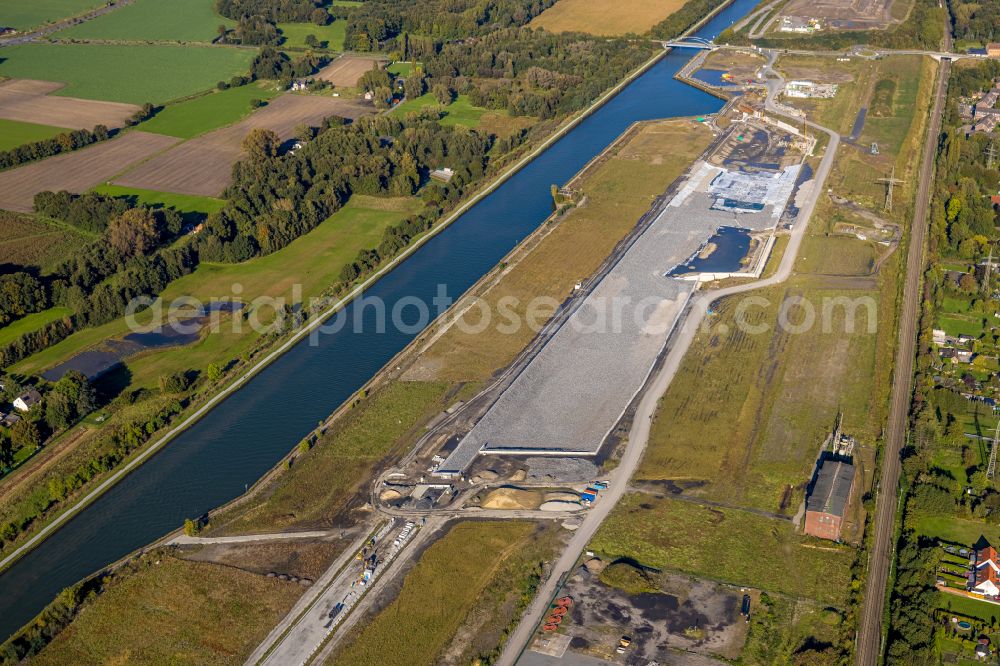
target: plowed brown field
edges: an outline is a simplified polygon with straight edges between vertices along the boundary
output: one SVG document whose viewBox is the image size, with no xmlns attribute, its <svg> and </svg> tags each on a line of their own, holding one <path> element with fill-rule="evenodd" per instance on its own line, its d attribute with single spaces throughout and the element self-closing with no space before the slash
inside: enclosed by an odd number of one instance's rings
<svg viewBox="0 0 1000 666">
<path fill-rule="evenodd" d="M 148 157 L 178 142 L 176 138 L 137 131 L 130 131 L 117 138 L 99 143 L 86 148 L 33 163 L 22 167 L 0 172 L 0 208 L 31 213 L 34 195 L 43 190 L 64 190 L 81 193 L 105 181 L 137 161 Z"/>
<path fill-rule="evenodd" d="M 103 124 L 111 128 L 123 127 L 127 119 L 140 108 L 130 104 L 56 96 L 49 94 L 63 87 L 64 83 L 25 79 L 15 79 L 0 84 L 0 118 L 75 129 L 90 129 L 99 124 Z"/>
<path fill-rule="evenodd" d="M 369 57 L 343 56 L 338 58 L 318 72 L 315 78 L 323 79 L 332 83 L 336 86 L 355 87 L 359 79 L 364 73 L 372 69 L 375 63 L 384 64 L 384 59 Z"/>
</svg>

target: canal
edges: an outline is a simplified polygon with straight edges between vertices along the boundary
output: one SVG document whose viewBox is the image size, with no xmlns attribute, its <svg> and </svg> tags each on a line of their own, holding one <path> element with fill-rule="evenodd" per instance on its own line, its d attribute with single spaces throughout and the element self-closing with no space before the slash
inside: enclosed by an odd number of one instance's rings
<svg viewBox="0 0 1000 666">
<path fill-rule="evenodd" d="M 0 575 L 0 632 L 7 637 L 34 616 L 64 588 L 181 525 L 185 517 L 197 516 L 239 495 L 294 445 L 416 336 L 387 327 L 381 334 L 374 327 L 375 308 L 362 308 L 362 333 L 346 325 L 339 332 L 321 336 L 317 346 L 304 340 L 265 369 L 242 388 Z M 383 299 L 387 312 L 402 298 L 431 302 L 442 284 L 454 299 L 470 287 L 551 213 L 550 184 L 563 184 L 634 121 L 709 113 L 719 109 L 723 101 L 673 79 L 673 75 L 694 53 L 688 50 L 674 50 L 367 291 L 367 296 Z M 759 0 L 736 0 L 701 29 L 696 35 L 711 39 L 754 7 Z M 344 313 L 353 322 L 355 304 Z"/>
</svg>

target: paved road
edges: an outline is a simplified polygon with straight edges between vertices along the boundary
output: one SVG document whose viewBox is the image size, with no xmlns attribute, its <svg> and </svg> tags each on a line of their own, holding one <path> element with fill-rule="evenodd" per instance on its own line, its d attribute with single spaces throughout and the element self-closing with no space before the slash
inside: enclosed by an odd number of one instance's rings
<svg viewBox="0 0 1000 666">
<path fill-rule="evenodd" d="M 637 466 L 648 442 L 651 422 L 659 400 L 674 377 L 686 352 L 699 329 L 710 304 L 719 298 L 782 283 L 791 276 L 797 254 L 816 203 L 831 169 L 840 138 L 838 133 L 807 121 L 810 127 L 828 134 L 831 139 L 817 171 L 810 195 L 800 210 L 800 217 L 793 229 L 779 268 L 773 276 L 753 283 L 712 291 L 693 301 L 681 327 L 674 332 L 662 367 L 644 392 L 636 411 L 626 448 L 619 465 L 609 476 L 611 483 L 603 496 L 588 513 L 558 560 L 508 641 L 498 662 L 498 666 L 514 666 L 523 649 L 528 645 L 550 602 L 565 577 L 574 567 L 579 557 L 601 524 L 623 495 L 629 480 Z M 778 81 L 766 100 L 769 109 L 780 85 Z"/>
<path fill-rule="evenodd" d="M 905 440 L 912 389 L 917 320 L 920 301 L 920 280 L 924 265 L 923 257 L 931 183 L 934 175 L 934 160 L 940 132 L 942 114 L 951 64 L 945 60 L 942 64 L 924 151 L 908 255 L 891 400 L 889 421 L 887 427 L 874 524 L 875 528 L 856 648 L 856 663 L 862 666 L 874 666 L 880 662 L 883 650 L 882 630 L 887 580 L 893 554 L 894 520 L 897 507 L 897 495 L 900 472 L 900 452 Z"/>
</svg>

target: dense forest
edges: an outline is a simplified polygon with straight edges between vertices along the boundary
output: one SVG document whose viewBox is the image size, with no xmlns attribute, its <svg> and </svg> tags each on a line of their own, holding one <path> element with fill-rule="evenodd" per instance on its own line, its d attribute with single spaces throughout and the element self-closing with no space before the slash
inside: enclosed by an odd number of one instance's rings
<svg viewBox="0 0 1000 666">
<path fill-rule="evenodd" d="M 345 43 L 351 49 L 362 51 L 399 48 L 410 34 L 416 34 L 436 44 L 472 38 L 504 28 L 522 26 L 553 4 L 555 0 L 428 0 L 422 3 L 409 0 L 371 0 L 349 14 L 347 23 Z M 418 57 L 429 54 L 419 52 Z"/>
<path fill-rule="evenodd" d="M 987 0 L 980 2 L 964 2 L 960 0 L 953 0 L 949 3 L 951 11 L 954 37 L 959 40 L 966 40 L 985 44 L 991 42 L 1000 41 L 1000 0 Z"/>
</svg>

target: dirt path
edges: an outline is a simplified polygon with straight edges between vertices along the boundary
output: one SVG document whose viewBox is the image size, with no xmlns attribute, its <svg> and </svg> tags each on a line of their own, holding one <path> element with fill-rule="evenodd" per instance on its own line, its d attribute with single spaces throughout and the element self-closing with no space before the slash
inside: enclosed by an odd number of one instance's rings
<svg viewBox="0 0 1000 666">
<path fill-rule="evenodd" d="M 80 426 L 65 435 L 56 443 L 45 447 L 22 467 L 0 481 L 0 504 L 7 502 L 12 495 L 16 495 L 24 486 L 32 484 L 39 476 L 43 475 L 66 455 L 75 449 L 79 441 L 90 431 Z"/>
</svg>

